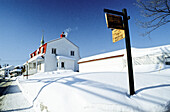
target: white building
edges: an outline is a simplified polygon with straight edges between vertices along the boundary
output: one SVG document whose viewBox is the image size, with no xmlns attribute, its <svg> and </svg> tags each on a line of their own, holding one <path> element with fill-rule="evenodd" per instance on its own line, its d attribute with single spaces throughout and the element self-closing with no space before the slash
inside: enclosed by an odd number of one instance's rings
<svg viewBox="0 0 170 112">
<path fill-rule="evenodd" d="M 14 68 L 14 66 L 12 65 L 8 65 L 10 66 L 2 67 L 0 70 L 0 75 L 2 78 L 9 77 L 10 77 L 10 70 L 11 72 Z"/>
<path fill-rule="evenodd" d="M 22 71 L 23 67 L 22 65 L 18 65 L 16 66 L 15 66 L 13 70 L 10 71 L 10 77 L 15 77 L 21 75 L 22 75 Z"/>
<path fill-rule="evenodd" d="M 123 69 L 127 67 L 127 59 L 126 50 L 124 49 L 122 50 L 110 52 L 88 57 L 80 59 L 78 62 L 79 66 L 79 71 L 82 72 L 99 72 L 106 71 L 110 72 L 111 71 L 118 72 L 123 71 Z M 161 65 L 158 68 L 158 69 L 163 68 L 164 65 L 170 65 L 170 45 L 165 45 L 167 46 L 163 46 L 151 48 L 146 48 L 142 49 L 132 48 L 132 54 L 133 66 L 142 65 L 146 65 L 157 64 Z"/>
<path fill-rule="evenodd" d="M 69 70 L 78 71 L 79 69 L 79 67 L 77 63 L 80 58 L 79 51 L 79 47 L 74 44 L 66 38 L 64 37 L 66 36 L 62 35 L 60 36 L 62 37 L 55 40 L 50 41 L 44 44 L 43 37 L 42 38 L 41 42 L 41 46 L 36 50 L 32 53 L 30 55 L 30 59 L 25 63 L 24 64 L 25 70 L 25 74 L 33 74 L 39 72 L 44 72 L 58 70 Z"/>
</svg>

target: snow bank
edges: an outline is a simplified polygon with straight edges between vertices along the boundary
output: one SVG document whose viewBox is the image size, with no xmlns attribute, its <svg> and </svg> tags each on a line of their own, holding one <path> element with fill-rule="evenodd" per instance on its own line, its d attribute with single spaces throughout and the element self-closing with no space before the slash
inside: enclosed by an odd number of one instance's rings
<svg viewBox="0 0 170 112">
<path fill-rule="evenodd" d="M 21 90 L 26 94 L 36 110 L 46 112 L 44 111 L 57 112 L 116 112 L 122 112 L 126 111 L 139 112 L 161 112 L 165 111 L 170 108 L 170 67 L 164 67 L 164 69 L 157 71 L 144 72 L 144 69 L 141 73 L 137 67 L 136 72 L 134 76 L 135 78 L 135 84 L 136 94 L 132 96 L 128 96 L 128 78 L 126 72 L 114 72 L 78 73 L 70 71 L 57 71 L 42 73 L 38 73 L 29 77 L 29 80 L 22 77 L 18 77 L 18 83 L 22 89 Z M 145 68 L 152 68 L 157 66 L 152 65 Z"/>
<path fill-rule="evenodd" d="M 80 59 L 78 62 L 79 64 L 79 71 L 82 72 L 101 72 L 105 71 L 120 72 L 126 70 L 127 64 L 127 57 L 126 50 L 124 49 L 122 50 L 121 50 L 105 53 L 88 57 Z M 138 65 L 145 65 L 147 66 L 158 65 L 157 68 L 152 69 L 152 72 L 154 69 L 159 70 L 157 69 L 162 69 L 164 68 L 164 64 L 170 64 L 170 45 L 164 45 L 166 46 L 162 46 L 151 48 L 141 48 L 143 49 L 136 48 L 132 48 L 132 58 L 133 66 L 138 68 Z M 151 71 L 150 69 L 149 71 Z"/>
</svg>

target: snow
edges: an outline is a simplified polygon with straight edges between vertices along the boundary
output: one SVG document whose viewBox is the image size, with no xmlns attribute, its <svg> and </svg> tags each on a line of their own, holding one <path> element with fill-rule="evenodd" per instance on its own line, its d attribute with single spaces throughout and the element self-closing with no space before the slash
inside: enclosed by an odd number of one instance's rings
<svg viewBox="0 0 170 112">
<path fill-rule="evenodd" d="M 40 55 L 37 55 L 28 60 L 28 64 L 29 63 L 38 59 L 42 59 L 43 60 L 42 56 L 44 55 L 42 54 L 38 54 Z M 24 64 L 26 64 L 25 62 Z"/>
<path fill-rule="evenodd" d="M 25 112 L 34 112 L 34 111 L 31 104 L 30 104 L 24 96 L 21 91 L 17 85 L 16 80 L 15 82 L 15 77 L 14 77 L 10 79 L 12 81 L 7 83 L 10 84 L 8 87 L 4 92 L 5 94 L 1 96 L 0 97 L 0 111 L 3 112 L 16 112 L 20 111 Z M 13 83 L 11 84 L 9 83 Z"/>
<path fill-rule="evenodd" d="M 9 69 L 10 70 L 14 68 L 14 66 L 13 65 L 9 65 L 9 66 L 4 67 L 0 69 L 0 70 L 4 70 Z"/>
<path fill-rule="evenodd" d="M 78 62 L 79 62 L 79 71 L 82 72 L 100 72 L 105 71 L 120 72 L 124 69 L 125 71 L 124 67 L 127 67 L 127 59 L 126 50 L 124 49 L 122 50 L 121 50 L 105 53 L 88 57 L 80 59 Z M 167 45 L 163 46 L 158 46 L 160 47 L 137 49 L 139 48 L 132 48 L 132 61 L 134 66 L 142 65 L 140 67 L 144 65 L 148 66 L 157 64 L 157 69 L 161 69 L 163 68 L 165 63 L 170 63 L 170 45 Z M 146 70 L 140 69 L 139 69 L 140 72 Z M 114 58 L 110 58 L 114 56 L 115 56 Z M 145 68 L 147 69 L 146 66 Z"/>
<path fill-rule="evenodd" d="M 126 70 L 128 69 L 126 68 L 121 72 L 93 72 L 81 73 L 70 71 L 56 71 L 40 73 L 30 76 L 27 78 L 22 76 L 18 77 L 17 81 L 20 88 L 26 97 L 33 106 L 36 111 L 40 111 L 47 112 L 45 111 L 56 112 L 116 112 L 122 112 L 126 111 L 139 112 L 163 112 L 170 108 L 170 67 L 165 65 L 162 69 L 158 69 L 157 64 L 153 65 L 140 65 L 134 67 L 135 71 L 134 75 L 135 83 L 135 88 L 136 94 L 132 96 L 129 96 L 128 83 L 128 76 Z"/>
<path fill-rule="evenodd" d="M 22 72 L 22 69 L 15 69 L 11 71 L 10 72 L 10 73 L 17 72 Z"/>
<path fill-rule="evenodd" d="M 152 54 L 163 54 L 170 53 L 170 45 L 166 45 L 162 46 L 149 48 L 133 48 L 133 47 L 131 48 L 132 52 L 132 57 L 139 57 Z M 83 58 L 78 61 L 79 62 L 87 61 L 90 60 L 102 58 L 107 57 L 119 55 L 125 54 L 124 58 L 126 58 L 126 49 L 122 49 L 122 50 L 115 51 L 101 54 L 88 57 Z"/>
<path fill-rule="evenodd" d="M 57 59 L 61 59 L 72 60 L 76 60 L 74 58 L 63 56 L 56 56 Z"/>
<path fill-rule="evenodd" d="M 170 111 L 170 65 L 164 65 L 165 61 L 168 61 L 170 56 L 170 44 L 169 45 L 151 48 L 146 48 L 142 49 L 132 48 L 132 53 L 134 73 L 135 90 L 135 94 L 131 96 L 129 94 L 128 77 L 127 70 L 127 66 L 123 66 L 123 67 L 120 71 L 86 72 L 74 72 L 71 70 L 62 70 L 47 72 L 36 73 L 36 74 L 29 76 L 27 80 L 26 77 L 20 76 L 17 78 L 17 82 L 22 92 L 29 102 L 33 105 L 34 109 L 38 112 L 40 111 L 45 112 L 49 111 L 52 112 L 130 112 L 161 112 Z M 79 62 L 96 59 L 124 54 L 124 57 L 122 58 L 125 62 L 124 64 L 126 65 L 126 50 L 124 49 L 122 50 L 116 51 L 97 55 L 81 59 Z M 60 59 L 66 57 L 56 56 Z"/>
<path fill-rule="evenodd" d="M 125 52 L 125 49 L 121 50 L 105 53 L 101 54 L 88 57 L 83 58 L 78 61 L 79 62 L 81 62 L 91 60 L 98 59 L 106 57 L 115 56 L 125 54 L 126 50 Z"/>
</svg>

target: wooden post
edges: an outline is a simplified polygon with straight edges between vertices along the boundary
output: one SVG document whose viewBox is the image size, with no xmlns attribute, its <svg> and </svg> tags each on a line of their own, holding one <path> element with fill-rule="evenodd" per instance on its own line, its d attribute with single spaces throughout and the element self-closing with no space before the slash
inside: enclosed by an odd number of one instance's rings
<svg viewBox="0 0 170 112">
<path fill-rule="evenodd" d="M 104 12 L 118 15 L 123 16 L 123 22 L 122 24 L 124 25 L 122 29 L 125 30 L 125 41 L 126 45 L 127 59 L 128 70 L 129 80 L 129 85 L 130 95 L 131 95 L 135 94 L 134 83 L 133 72 L 133 68 L 132 63 L 133 65 L 132 61 L 131 50 L 130 38 L 129 33 L 128 21 L 129 17 L 127 15 L 127 10 L 125 9 L 122 10 L 122 12 L 114 11 L 115 10 L 104 9 Z M 116 27 L 112 27 L 112 29 L 116 29 Z M 109 24 L 114 24 L 115 23 L 111 23 Z M 111 25 L 113 26 L 115 25 Z"/>
<path fill-rule="evenodd" d="M 26 76 L 28 80 L 28 75 L 29 63 L 27 63 L 27 67 Z"/>
<path fill-rule="evenodd" d="M 129 81 L 129 85 L 130 95 L 131 95 L 135 94 L 134 85 L 133 69 L 132 63 L 133 64 L 132 62 L 131 49 L 130 39 L 129 32 L 128 22 L 127 11 L 128 10 L 124 9 L 122 10 L 123 14 L 123 18 L 125 33 L 125 41 L 126 45 L 127 59 L 128 69 Z"/>
</svg>

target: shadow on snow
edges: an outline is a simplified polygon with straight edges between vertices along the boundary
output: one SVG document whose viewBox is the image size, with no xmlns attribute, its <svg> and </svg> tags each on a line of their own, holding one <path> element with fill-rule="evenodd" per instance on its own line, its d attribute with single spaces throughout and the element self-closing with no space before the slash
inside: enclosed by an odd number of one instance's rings
<svg viewBox="0 0 170 112">
<path fill-rule="evenodd" d="M 82 73 L 84 74 L 72 75 L 74 76 L 57 77 L 50 78 L 34 79 L 30 79 L 26 82 L 42 82 L 46 84 L 39 90 L 39 91 L 35 97 L 33 101 L 33 104 L 38 97 L 42 90 L 49 85 L 53 83 L 60 83 L 68 86 L 82 91 L 106 100 L 119 104 L 123 106 L 129 107 L 135 110 L 139 111 L 139 108 L 135 106 L 131 105 L 133 104 L 128 104 L 122 101 L 117 100 L 107 96 L 105 96 L 100 93 L 95 92 L 90 90 L 75 86 L 74 84 L 84 85 L 101 89 L 108 91 L 114 92 L 128 98 L 132 98 L 129 96 L 127 94 L 127 90 L 123 88 L 122 88 L 107 84 L 95 81 L 83 79 L 82 78 L 78 78 L 75 76 L 85 75 L 89 75 L 94 73 Z M 162 100 L 167 101 L 166 99 L 163 99 L 160 97 L 144 94 L 145 97 L 139 97 L 137 94 L 141 92 L 142 91 L 150 89 L 165 87 L 169 87 L 170 85 L 170 84 L 163 84 L 161 85 L 152 86 L 148 87 L 142 88 L 136 91 L 136 96 L 135 98 L 141 100 L 155 104 L 162 105 L 161 102 L 156 101 L 158 100 Z M 59 80 L 63 80 L 64 78 L 64 82 L 59 81 Z M 71 78 L 71 80 L 66 79 L 68 78 Z M 140 111 L 145 111 L 141 109 L 140 109 Z M 133 98 L 135 97 L 132 97 Z"/>
</svg>

